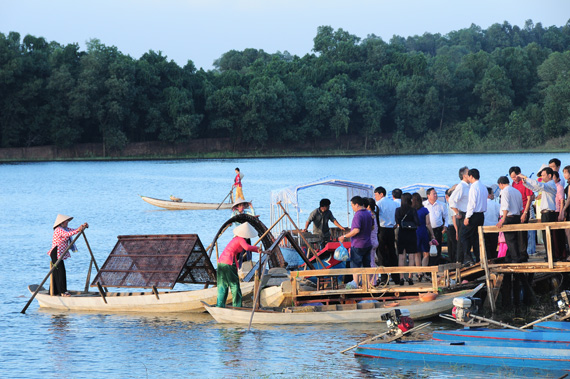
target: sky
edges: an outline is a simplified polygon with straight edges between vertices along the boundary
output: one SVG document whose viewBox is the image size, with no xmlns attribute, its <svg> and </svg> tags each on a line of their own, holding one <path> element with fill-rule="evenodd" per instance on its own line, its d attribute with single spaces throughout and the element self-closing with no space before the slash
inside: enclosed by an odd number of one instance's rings
<svg viewBox="0 0 570 379">
<path fill-rule="evenodd" d="M 330 0 L 90 0 L 2 0 L 0 7 L 0 33 L 7 34 L 12 31 L 20 33 L 22 38 L 29 34 L 62 44 L 78 43 L 82 51 L 86 49 L 86 41 L 96 38 L 108 46 L 115 46 L 123 53 L 137 59 L 150 50 L 158 51 L 183 67 L 191 59 L 197 68 L 212 69 L 214 60 L 231 50 L 261 49 L 268 53 L 287 51 L 294 55 L 302 56 L 311 52 L 318 27 L 325 25 L 344 30 L 361 38 L 373 34 L 388 42 L 395 35 L 406 37 L 428 32 L 446 34 L 451 31 L 467 28 L 473 23 L 484 29 L 495 23 L 507 22 L 522 27 L 527 19 L 532 19 L 535 24 L 541 22 L 544 27 L 565 25 L 570 18 L 570 0 Z"/>
</svg>

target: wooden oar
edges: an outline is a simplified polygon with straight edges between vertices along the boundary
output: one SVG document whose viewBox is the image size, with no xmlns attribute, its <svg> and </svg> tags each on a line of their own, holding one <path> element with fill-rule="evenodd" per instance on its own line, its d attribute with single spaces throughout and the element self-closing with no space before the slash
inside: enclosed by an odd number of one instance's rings
<svg viewBox="0 0 570 379">
<path fill-rule="evenodd" d="M 85 231 L 81 231 L 73 240 L 60 256 L 56 262 L 55 262 L 46 276 L 36 290 L 21 312 L 23 314 L 25 314 L 25 312 L 35 297 L 42 287 L 43 285 L 51 275 L 53 271 L 57 268 L 57 265 L 61 262 L 68 251 L 74 244 L 77 240 L 84 232 Z"/>
<path fill-rule="evenodd" d="M 266 262 L 262 260 L 264 259 L 263 258 L 260 253 L 260 269 L 261 273 L 257 290 L 255 294 L 252 310 L 248 327 L 248 333 L 250 330 L 255 311 L 257 303 L 259 298 L 262 285 L 261 285 L 264 274 L 264 267 Z M 268 261 L 269 259 L 265 260 Z"/>
<path fill-rule="evenodd" d="M 344 353 L 359 346 L 373 341 L 386 335 L 390 333 L 390 330 L 370 338 L 357 344 L 346 349 L 340 352 L 340 353 Z M 426 327 L 427 326 L 431 324 L 431 322 L 427 322 L 411 329 L 394 338 L 386 342 L 389 342 L 395 339 L 397 339 L 405 335 L 416 331 Z"/>
<path fill-rule="evenodd" d="M 216 209 L 217 211 L 220 207 L 225 201 L 228 197 L 229 196 L 232 194 L 233 190 L 233 187 L 230 191 L 218 206 Z"/>
</svg>

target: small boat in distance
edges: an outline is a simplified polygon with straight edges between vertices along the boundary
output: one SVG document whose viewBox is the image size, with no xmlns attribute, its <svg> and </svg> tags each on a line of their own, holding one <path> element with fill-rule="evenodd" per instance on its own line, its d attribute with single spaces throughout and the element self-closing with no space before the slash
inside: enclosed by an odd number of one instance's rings
<svg viewBox="0 0 570 379">
<path fill-rule="evenodd" d="M 173 210 L 204 210 L 231 209 L 232 203 L 213 203 L 191 202 L 179 201 L 165 200 L 148 197 L 139 195 L 144 201 L 150 204 L 164 209 Z"/>
</svg>

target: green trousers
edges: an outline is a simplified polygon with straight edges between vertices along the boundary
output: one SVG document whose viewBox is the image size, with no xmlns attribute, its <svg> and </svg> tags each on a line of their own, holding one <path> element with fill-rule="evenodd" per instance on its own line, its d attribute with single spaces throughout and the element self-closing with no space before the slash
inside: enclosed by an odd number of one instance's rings
<svg viewBox="0 0 570 379">
<path fill-rule="evenodd" d="M 217 307 L 225 307 L 226 302 L 228 295 L 228 286 L 232 294 L 232 305 L 235 307 L 242 307 L 242 296 L 237 269 L 235 265 L 222 264 L 218 264 L 217 269 L 217 285 L 218 289 L 217 302 Z"/>
</svg>

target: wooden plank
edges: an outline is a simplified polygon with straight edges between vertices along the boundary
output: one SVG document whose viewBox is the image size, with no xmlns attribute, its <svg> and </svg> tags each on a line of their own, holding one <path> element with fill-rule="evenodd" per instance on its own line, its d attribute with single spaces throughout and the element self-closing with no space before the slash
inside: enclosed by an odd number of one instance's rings
<svg viewBox="0 0 570 379">
<path fill-rule="evenodd" d="M 552 230 L 561 229 L 570 229 L 570 221 L 563 222 L 556 222 L 538 223 L 516 224 L 503 225 L 500 229 L 495 226 L 483 226 L 483 231 L 486 233 L 492 233 L 516 231 L 546 230 L 547 227 Z"/>
<path fill-rule="evenodd" d="M 479 225 L 478 230 L 479 234 L 480 256 L 480 260 L 481 264 L 484 269 L 485 273 L 485 278 L 487 287 L 488 297 L 490 301 L 491 310 L 494 315 L 496 308 L 495 301 L 493 297 L 493 289 L 492 284 L 490 278 L 490 273 L 488 265 L 487 256 L 485 246 L 483 227 Z"/>
<path fill-rule="evenodd" d="M 438 268 L 438 272 L 443 272 L 451 270 L 454 270 L 458 268 L 461 268 L 462 265 L 459 263 L 448 263 L 450 264 L 446 264 L 437 266 Z"/>
<path fill-rule="evenodd" d="M 548 260 L 548 266 L 551 270 L 553 267 L 553 263 L 552 240 L 551 229 L 548 225 L 545 230 L 546 231 L 545 236 L 546 234 L 546 248 Z"/>
<path fill-rule="evenodd" d="M 436 273 L 439 271 L 438 266 L 408 266 L 388 267 L 380 266 L 382 267 L 366 268 L 355 268 L 333 269 L 314 270 L 296 271 L 291 271 L 291 276 L 304 277 L 323 276 L 351 275 L 356 274 L 365 274 L 372 275 L 370 274 L 411 273 L 420 273 L 425 272 Z"/>
</svg>

